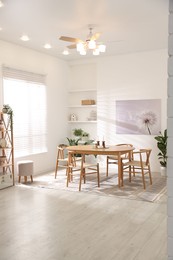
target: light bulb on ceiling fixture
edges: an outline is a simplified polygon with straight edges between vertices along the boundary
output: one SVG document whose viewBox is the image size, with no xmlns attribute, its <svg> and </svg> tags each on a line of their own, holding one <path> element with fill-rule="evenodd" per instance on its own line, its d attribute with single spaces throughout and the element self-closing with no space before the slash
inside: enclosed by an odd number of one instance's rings
<svg viewBox="0 0 173 260">
<path fill-rule="evenodd" d="M 82 42 L 78 42 L 80 43 L 77 43 L 77 51 L 80 52 L 84 50 L 84 46 Z"/>
<path fill-rule="evenodd" d="M 98 55 L 100 54 L 99 49 L 94 49 L 93 51 L 93 55 L 97 56 Z"/>
<path fill-rule="evenodd" d="M 80 51 L 80 55 L 86 55 L 86 50 L 84 49 Z"/>
<path fill-rule="evenodd" d="M 106 48 L 106 46 L 102 44 L 101 43 L 98 47 L 99 51 L 101 52 L 105 52 Z"/>
<path fill-rule="evenodd" d="M 90 40 L 88 44 L 88 48 L 91 49 L 95 49 L 96 47 L 96 42 L 94 40 Z"/>
</svg>

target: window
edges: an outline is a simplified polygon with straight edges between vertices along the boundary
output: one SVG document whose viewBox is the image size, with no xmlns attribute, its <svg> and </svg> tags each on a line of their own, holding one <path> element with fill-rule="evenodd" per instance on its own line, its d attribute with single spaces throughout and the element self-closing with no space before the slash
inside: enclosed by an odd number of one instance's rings
<svg viewBox="0 0 173 260">
<path fill-rule="evenodd" d="M 3 67 L 3 98 L 4 104 L 9 104 L 13 110 L 14 116 L 13 120 L 14 144 L 14 153 L 15 157 L 20 157 L 29 155 L 33 154 L 42 153 L 47 151 L 46 139 L 47 135 L 46 122 L 46 95 L 45 76 L 21 71 L 5 67 Z"/>
</svg>

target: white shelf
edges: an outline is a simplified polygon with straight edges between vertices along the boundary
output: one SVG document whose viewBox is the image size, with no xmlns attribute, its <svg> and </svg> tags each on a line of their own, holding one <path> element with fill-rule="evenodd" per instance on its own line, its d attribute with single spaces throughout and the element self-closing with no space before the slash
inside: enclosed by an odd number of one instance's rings
<svg viewBox="0 0 173 260">
<path fill-rule="evenodd" d="M 67 91 L 70 93 L 83 92 L 95 92 L 98 90 L 94 89 L 76 89 L 72 90 Z"/>
<path fill-rule="evenodd" d="M 95 107 L 96 109 L 97 105 L 73 105 L 68 107 L 69 108 L 91 108 Z"/>
<path fill-rule="evenodd" d="M 96 119 L 95 121 L 91 121 L 87 120 L 89 121 L 68 121 L 68 123 L 76 124 L 77 123 L 97 123 Z"/>
</svg>

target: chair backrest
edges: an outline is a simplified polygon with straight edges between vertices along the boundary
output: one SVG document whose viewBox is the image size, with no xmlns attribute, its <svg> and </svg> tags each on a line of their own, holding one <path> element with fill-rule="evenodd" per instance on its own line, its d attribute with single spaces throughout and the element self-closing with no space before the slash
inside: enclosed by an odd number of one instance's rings
<svg viewBox="0 0 173 260">
<path fill-rule="evenodd" d="M 124 146 L 133 147 L 133 145 L 131 144 L 118 144 L 115 146 Z M 129 153 L 127 153 L 123 155 L 123 158 L 128 159 L 129 157 Z"/>
<path fill-rule="evenodd" d="M 147 165 L 149 165 L 150 161 L 149 160 L 151 153 L 152 149 L 147 149 L 149 148 L 145 149 L 141 149 L 139 150 L 140 152 L 141 160 L 146 162 L 144 163 Z M 145 159 L 144 157 L 145 155 Z"/>
<path fill-rule="evenodd" d="M 57 160 L 60 159 L 64 159 L 65 157 L 65 150 L 67 146 L 68 145 L 60 144 L 61 145 L 57 146 Z"/>
</svg>

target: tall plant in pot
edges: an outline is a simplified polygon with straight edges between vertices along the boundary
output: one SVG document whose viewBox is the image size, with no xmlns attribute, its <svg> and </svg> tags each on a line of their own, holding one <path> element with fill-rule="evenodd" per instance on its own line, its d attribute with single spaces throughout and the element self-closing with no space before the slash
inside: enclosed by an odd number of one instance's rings
<svg viewBox="0 0 173 260">
<path fill-rule="evenodd" d="M 163 135 L 160 131 L 160 134 L 157 136 L 155 138 L 157 142 L 157 146 L 159 150 L 158 157 L 160 163 L 161 169 L 161 175 L 166 175 L 167 159 L 167 137 L 168 139 L 167 133 L 167 129 L 165 129 Z"/>
</svg>

